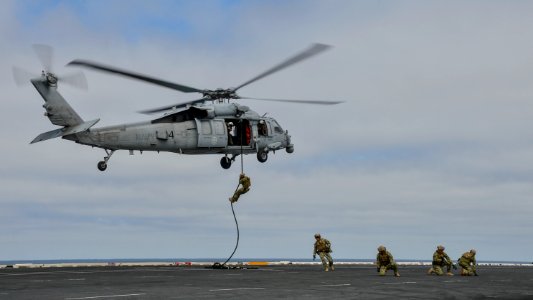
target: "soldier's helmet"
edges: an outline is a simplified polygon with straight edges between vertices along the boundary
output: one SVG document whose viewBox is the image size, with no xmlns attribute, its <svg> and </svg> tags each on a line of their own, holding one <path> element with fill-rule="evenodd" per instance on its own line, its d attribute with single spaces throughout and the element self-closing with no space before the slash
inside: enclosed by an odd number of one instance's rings
<svg viewBox="0 0 533 300">
<path fill-rule="evenodd" d="M 386 251 L 386 247 L 382 245 L 380 245 L 377 249 L 379 252 Z"/>
<path fill-rule="evenodd" d="M 470 253 L 475 254 L 476 254 L 476 250 L 475 249 L 471 249 L 470 252 Z"/>
<path fill-rule="evenodd" d="M 437 250 L 442 250 L 440 251 L 445 250 L 445 247 L 441 245 L 438 245 L 437 248 Z"/>
<path fill-rule="evenodd" d="M 320 238 L 322 236 L 318 233 L 317 233 L 313 236 L 316 238 Z"/>
</svg>

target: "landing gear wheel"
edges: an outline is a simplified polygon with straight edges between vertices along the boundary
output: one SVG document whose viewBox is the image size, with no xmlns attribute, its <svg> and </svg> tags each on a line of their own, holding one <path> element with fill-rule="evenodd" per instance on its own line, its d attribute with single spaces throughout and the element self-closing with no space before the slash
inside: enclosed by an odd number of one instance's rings
<svg viewBox="0 0 533 300">
<path fill-rule="evenodd" d="M 225 156 L 221 158 L 220 163 L 223 169 L 229 169 L 231 166 L 232 162 L 230 158 L 226 156 Z"/>
<path fill-rule="evenodd" d="M 257 154 L 257 158 L 259 162 L 263 163 L 267 161 L 268 157 L 268 152 L 263 151 L 259 151 Z"/>
<path fill-rule="evenodd" d="M 105 171 L 107 167 L 107 165 L 105 161 L 102 161 L 98 162 L 97 166 L 100 171 Z"/>
</svg>

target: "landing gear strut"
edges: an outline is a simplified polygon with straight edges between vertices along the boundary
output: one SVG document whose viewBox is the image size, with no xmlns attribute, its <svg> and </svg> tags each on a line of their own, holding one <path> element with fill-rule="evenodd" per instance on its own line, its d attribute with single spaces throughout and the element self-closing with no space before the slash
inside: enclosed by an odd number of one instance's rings
<svg viewBox="0 0 533 300">
<path fill-rule="evenodd" d="M 107 167 L 107 163 L 108 161 L 111 157 L 115 151 L 116 150 L 110 150 L 104 149 L 107 155 L 108 156 L 105 156 L 103 161 L 98 162 L 97 166 L 100 171 L 105 171 Z"/>
</svg>

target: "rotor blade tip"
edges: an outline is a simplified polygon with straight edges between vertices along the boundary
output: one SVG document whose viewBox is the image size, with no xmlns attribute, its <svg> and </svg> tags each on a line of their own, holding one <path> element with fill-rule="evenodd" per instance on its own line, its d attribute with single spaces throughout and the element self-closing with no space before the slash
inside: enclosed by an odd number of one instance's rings
<svg viewBox="0 0 533 300">
<path fill-rule="evenodd" d="M 334 46 L 326 44 L 318 43 L 314 43 L 313 46 L 314 47 L 321 50 L 326 50 L 333 47 Z"/>
<path fill-rule="evenodd" d="M 78 65 L 82 62 L 80 61 L 82 60 L 76 59 L 74 60 L 73 60 L 66 64 L 66 66 L 77 65 Z"/>
</svg>

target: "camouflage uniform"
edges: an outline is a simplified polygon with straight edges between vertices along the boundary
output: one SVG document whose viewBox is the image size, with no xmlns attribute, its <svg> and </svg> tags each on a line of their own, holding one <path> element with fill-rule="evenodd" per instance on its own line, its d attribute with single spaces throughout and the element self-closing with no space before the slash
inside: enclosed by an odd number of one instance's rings
<svg viewBox="0 0 533 300">
<path fill-rule="evenodd" d="M 393 270 L 396 277 L 400 277 L 397 267 L 397 265 L 394 260 L 392 255 L 388 250 L 387 252 L 385 246 L 380 246 L 378 249 L 378 253 L 376 259 L 376 264 L 378 268 L 379 275 L 381 276 L 385 276 L 388 269 L 389 270 Z"/>
<path fill-rule="evenodd" d="M 239 184 L 242 186 L 236 190 L 234 194 L 229 200 L 232 203 L 237 202 L 240 196 L 241 195 L 246 193 L 249 191 L 251 184 L 250 178 L 248 177 L 243 173 L 241 173 L 240 176 L 239 180 Z"/>
<path fill-rule="evenodd" d="M 477 275 L 475 267 L 476 263 L 476 257 L 475 259 L 476 251 L 473 249 L 468 252 L 464 253 L 458 261 L 458 263 L 462 269 L 461 270 L 461 275 L 464 276 L 468 276 Z"/>
<path fill-rule="evenodd" d="M 451 269 L 453 264 L 452 261 L 448 255 L 444 252 L 444 247 L 442 246 L 438 246 L 438 248 L 433 255 L 432 267 L 428 272 L 428 274 L 435 274 L 440 276 L 444 274 L 442 268 L 442 267 L 446 266 L 447 268 L 447 275 L 453 275 L 453 273 L 451 273 Z"/>
<path fill-rule="evenodd" d="M 333 261 L 333 260 L 330 254 L 332 252 L 331 248 L 331 244 L 328 239 L 321 238 L 319 234 L 315 235 L 316 240 L 314 246 L 313 257 L 315 257 L 317 253 L 318 254 L 322 262 L 325 271 L 328 272 L 330 267 L 332 271 L 334 270 Z"/>
</svg>

